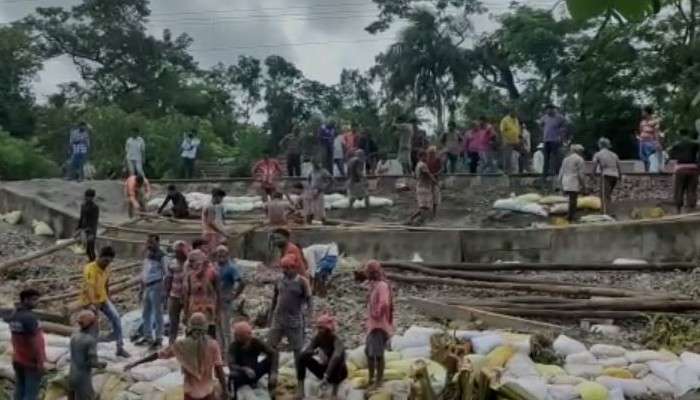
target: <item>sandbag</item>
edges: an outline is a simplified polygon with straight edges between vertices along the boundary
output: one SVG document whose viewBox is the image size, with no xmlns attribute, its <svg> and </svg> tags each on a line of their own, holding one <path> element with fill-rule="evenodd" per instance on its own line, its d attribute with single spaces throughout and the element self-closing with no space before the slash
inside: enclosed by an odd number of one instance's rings
<svg viewBox="0 0 700 400">
<path fill-rule="evenodd" d="M 575 386 L 586 381 L 585 379 L 580 377 L 568 375 L 560 375 L 558 376 L 554 376 L 548 379 L 551 384 L 556 385 L 571 385 Z"/>
<path fill-rule="evenodd" d="M 696 375 L 700 375 L 700 354 L 685 351 L 680 356 L 681 362 L 687 367 L 696 373 Z"/>
<path fill-rule="evenodd" d="M 624 368 L 613 367 L 609 367 L 603 369 L 603 375 L 615 378 L 624 379 L 633 379 L 634 375 L 628 370 Z"/>
<path fill-rule="evenodd" d="M 487 354 L 495 348 L 504 344 L 504 339 L 500 334 L 494 333 L 484 335 L 475 337 L 470 340 L 472 347 L 473 351 L 477 354 L 481 354 L 483 355 Z"/>
<path fill-rule="evenodd" d="M 557 355 L 566 356 L 573 354 L 584 352 L 587 350 L 585 345 L 582 343 L 565 335 L 559 335 L 552 345 L 554 350 Z"/>
<path fill-rule="evenodd" d="M 600 364 L 604 367 L 606 368 L 613 367 L 625 367 L 629 364 L 626 358 L 623 356 L 624 357 L 619 357 L 605 358 L 599 359 L 598 362 Z"/>
<path fill-rule="evenodd" d="M 631 364 L 625 368 L 634 374 L 635 378 L 640 379 L 644 377 L 650 373 L 650 368 L 645 364 L 638 363 L 636 364 Z"/>
<path fill-rule="evenodd" d="M 561 203 L 566 203 L 568 200 L 568 198 L 563 196 L 544 196 L 546 197 L 542 197 L 539 201 L 539 204 L 546 205 L 556 204 Z"/>
<path fill-rule="evenodd" d="M 565 371 L 570 375 L 581 377 L 589 379 L 594 378 L 601 375 L 603 370 L 602 366 L 598 364 L 566 364 L 564 367 Z"/>
<path fill-rule="evenodd" d="M 549 380 L 553 377 L 560 376 L 566 376 L 566 371 L 558 365 L 547 365 L 537 363 L 535 366 L 540 376 L 544 378 Z"/>
<path fill-rule="evenodd" d="M 535 398 L 540 399 L 547 399 L 548 389 L 547 384 L 544 379 L 538 377 L 518 378 L 504 377 L 501 381 L 502 384 L 514 384 L 518 386 L 527 392 Z"/>
<path fill-rule="evenodd" d="M 515 200 L 526 203 L 538 203 L 542 198 L 542 196 L 536 193 L 527 193 L 529 194 L 525 194 L 515 197 Z"/>
<path fill-rule="evenodd" d="M 561 203 L 559 204 L 554 204 L 550 206 L 548 210 L 550 215 L 562 215 L 568 213 L 569 206 L 565 203 Z"/>
<path fill-rule="evenodd" d="M 660 396 L 674 395 L 675 390 L 671 384 L 663 379 L 649 372 L 645 377 L 641 379 L 642 381 L 647 387 L 651 393 L 655 395 Z"/>
<path fill-rule="evenodd" d="M 512 347 L 517 352 L 522 354 L 529 355 L 531 351 L 531 335 L 506 332 L 500 333 L 503 339 L 503 344 Z"/>
<path fill-rule="evenodd" d="M 649 394 L 649 390 L 642 380 L 634 379 L 623 379 L 607 376 L 601 376 L 595 379 L 596 381 L 610 390 L 616 388 L 620 389 L 626 397 L 635 398 Z"/>
<path fill-rule="evenodd" d="M 673 357 L 666 353 L 662 353 L 658 351 L 648 350 L 642 350 L 640 351 L 627 351 L 625 354 L 625 358 L 631 363 L 645 363 L 651 361 L 673 361 Z"/>
<path fill-rule="evenodd" d="M 46 346 L 45 349 L 46 357 L 46 361 L 55 364 L 58 362 L 61 357 L 68 353 L 68 347 L 62 347 Z"/>
<path fill-rule="evenodd" d="M 130 374 L 135 380 L 140 381 L 152 382 L 172 372 L 169 368 L 163 366 L 143 365 L 139 365 L 131 370 Z"/>
<path fill-rule="evenodd" d="M 548 385 L 547 389 L 549 396 L 552 400 L 575 400 L 579 398 L 579 393 L 574 385 Z"/>
<path fill-rule="evenodd" d="M 413 347 L 404 349 L 400 351 L 400 358 L 410 359 L 413 358 L 430 358 L 431 354 L 431 349 L 427 346 L 425 347 Z"/>
<path fill-rule="evenodd" d="M 623 347 L 611 345 L 600 344 L 596 344 L 590 347 L 590 351 L 592 354 L 599 358 L 621 357 L 625 355 L 626 351 Z"/>
<path fill-rule="evenodd" d="M 604 386 L 596 382 L 586 382 L 579 384 L 576 388 L 580 395 L 583 400 L 608 400 L 608 389 Z"/>
<path fill-rule="evenodd" d="M 14 210 L 16 211 L 12 211 L 5 214 L 0 215 L 0 220 L 1 220 L 6 223 L 12 225 L 17 225 L 21 222 L 22 216 L 22 212 L 18 210 Z"/>
<path fill-rule="evenodd" d="M 356 368 L 361 369 L 367 368 L 368 364 L 367 356 L 366 355 L 364 346 L 360 346 L 356 348 L 347 352 L 347 357 L 348 361 L 352 363 Z"/>
<path fill-rule="evenodd" d="M 137 382 L 129 387 L 129 391 L 141 396 L 145 397 L 151 395 L 159 390 L 150 382 Z"/>
<path fill-rule="evenodd" d="M 508 346 L 499 346 L 487 354 L 486 359 L 486 366 L 492 368 L 499 368 L 504 367 L 514 354 L 514 349 Z"/>
<path fill-rule="evenodd" d="M 541 377 L 534 362 L 528 356 L 521 354 L 515 354 L 510 358 L 506 364 L 506 375 L 511 376 L 515 378 L 530 378 Z"/>
<path fill-rule="evenodd" d="M 674 388 L 675 393 L 677 396 L 681 396 L 693 389 L 700 387 L 700 379 L 693 370 L 687 367 L 680 362 L 676 361 L 665 362 L 659 361 L 650 361 L 648 364 L 652 373 L 670 383 Z"/>
<path fill-rule="evenodd" d="M 601 199 L 597 196 L 584 196 L 577 199 L 577 208 L 585 210 L 600 210 L 602 207 Z"/>
<path fill-rule="evenodd" d="M 54 231 L 46 222 L 34 220 L 32 222 L 32 226 L 34 235 L 41 236 L 53 237 L 54 235 Z"/>
<path fill-rule="evenodd" d="M 614 389 L 609 389 L 608 394 L 608 400 L 626 400 L 624 394 L 621 389 L 617 388 L 612 388 Z"/>
<path fill-rule="evenodd" d="M 588 351 L 583 351 L 583 352 L 572 354 L 566 355 L 566 364 L 597 364 L 598 362 L 597 358 L 593 354 Z"/>
<path fill-rule="evenodd" d="M 523 202 L 519 201 L 515 199 L 501 199 L 494 202 L 493 208 L 503 210 L 512 211 L 531 214 L 544 217 L 548 216 L 547 210 L 539 204 Z"/>
</svg>

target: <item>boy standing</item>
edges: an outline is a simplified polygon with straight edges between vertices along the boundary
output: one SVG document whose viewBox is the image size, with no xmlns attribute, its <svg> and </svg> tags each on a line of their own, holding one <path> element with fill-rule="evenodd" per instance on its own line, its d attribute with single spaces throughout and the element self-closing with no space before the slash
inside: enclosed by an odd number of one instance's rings
<svg viewBox="0 0 700 400">
<path fill-rule="evenodd" d="M 76 234 L 81 234 L 89 261 L 92 262 L 96 260 L 95 245 L 99 220 L 99 208 L 94 201 L 96 194 L 93 189 L 87 189 L 84 195 L 84 200 L 80 210 L 80 217 Z"/>
</svg>

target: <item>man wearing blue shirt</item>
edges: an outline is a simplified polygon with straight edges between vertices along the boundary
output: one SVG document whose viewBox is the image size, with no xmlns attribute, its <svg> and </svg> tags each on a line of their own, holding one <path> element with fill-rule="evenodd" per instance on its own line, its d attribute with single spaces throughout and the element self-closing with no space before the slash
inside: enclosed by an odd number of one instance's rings
<svg viewBox="0 0 700 400">
<path fill-rule="evenodd" d="M 245 288 L 245 284 L 237 267 L 231 258 L 229 250 L 226 246 L 221 245 L 216 248 L 215 254 L 218 270 L 219 288 L 221 292 L 219 296 L 220 302 L 219 310 L 220 314 L 219 323 L 221 324 L 217 331 L 221 333 L 219 339 L 221 348 L 228 349 L 231 338 L 231 321 L 234 310 L 234 302 L 241 294 Z"/>
<path fill-rule="evenodd" d="M 142 315 L 143 323 L 142 327 L 143 331 L 142 340 L 137 344 L 150 344 L 152 349 L 158 349 L 162 344 L 164 329 L 163 307 L 164 295 L 165 256 L 160 248 L 159 235 L 152 234 L 148 236 L 146 257 L 144 261 L 142 275 L 142 289 L 143 311 Z"/>
</svg>

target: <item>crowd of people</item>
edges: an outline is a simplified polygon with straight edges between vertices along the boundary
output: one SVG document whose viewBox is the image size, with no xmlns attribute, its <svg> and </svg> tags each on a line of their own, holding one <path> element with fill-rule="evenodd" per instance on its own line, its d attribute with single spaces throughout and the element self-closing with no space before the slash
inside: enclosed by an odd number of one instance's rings
<svg viewBox="0 0 700 400">
<path fill-rule="evenodd" d="M 69 399 L 88 400 L 97 398 L 92 383 L 92 372 L 107 365 L 97 357 L 97 343 L 116 342 L 116 357 L 130 360 L 125 370 L 160 359 L 176 358 L 183 370 L 185 399 L 235 399 L 237 391 L 244 386 L 256 387 L 259 380 L 266 375 L 270 394 L 274 398 L 277 389 L 281 343 L 284 338 L 294 356 L 298 391 L 295 398 L 304 398 L 304 382 L 308 371 L 315 375 L 332 396 L 336 396 L 341 383 L 348 377 L 344 342 L 336 319 L 328 310 L 315 312 L 313 298 L 319 295 L 315 281 L 332 271 L 329 261 L 337 260 L 338 248 L 319 244 L 303 250 L 290 240 L 290 232 L 282 227 L 272 232 L 280 255 L 268 266 L 281 273 L 270 294 L 271 300 L 266 324 L 269 328 L 266 338 L 255 337 L 252 323 L 243 310 L 234 305 L 247 287 L 235 260 L 226 246 L 221 244 L 211 249 L 208 239 L 198 239 L 190 243 L 178 241 L 165 253 L 157 235 L 149 235 L 146 242 L 141 281 L 142 322 L 137 333 L 130 338 L 136 346 L 147 346 L 146 356 L 135 360 L 124 348 L 125 340 L 119 313 L 111 298 L 109 288 L 115 252 L 110 246 L 100 249 L 99 256 L 84 267 L 80 301 L 81 309 L 73 318 L 78 326 L 70 341 L 70 370 L 68 378 Z M 39 321 L 33 310 L 40 300 L 41 293 L 34 289 L 22 290 L 16 309 L 7 319 L 12 335 L 13 361 L 16 377 L 15 399 L 37 400 L 46 361 L 46 345 Z M 357 275 L 367 282 L 366 329 L 366 353 L 369 363 L 370 384 L 375 388 L 381 384 L 385 367 L 384 355 L 393 331 L 393 295 L 379 262 L 371 260 Z M 105 315 L 111 326 L 111 333 L 100 336 L 98 314 Z M 312 319 L 315 313 L 315 332 L 309 337 Z M 167 332 L 168 344 L 162 343 Z M 163 323 L 167 312 L 169 324 Z"/>
</svg>

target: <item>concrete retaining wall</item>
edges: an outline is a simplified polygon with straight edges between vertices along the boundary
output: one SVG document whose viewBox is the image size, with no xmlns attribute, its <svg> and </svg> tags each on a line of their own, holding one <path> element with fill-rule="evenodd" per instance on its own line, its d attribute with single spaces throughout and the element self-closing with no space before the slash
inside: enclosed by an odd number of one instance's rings
<svg viewBox="0 0 700 400">
<path fill-rule="evenodd" d="M 64 238 L 72 236 L 77 227 L 79 216 L 54 204 L 52 204 L 40 198 L 24 195 L 6 188 L 0 188 L 0 212 L 4 213 L 17 210 L 22 211 L 22 224 L 30 227 L 33 220 L 43 221 L 50 225 L 55 233 L 55 238 Z"/>
</svg>

